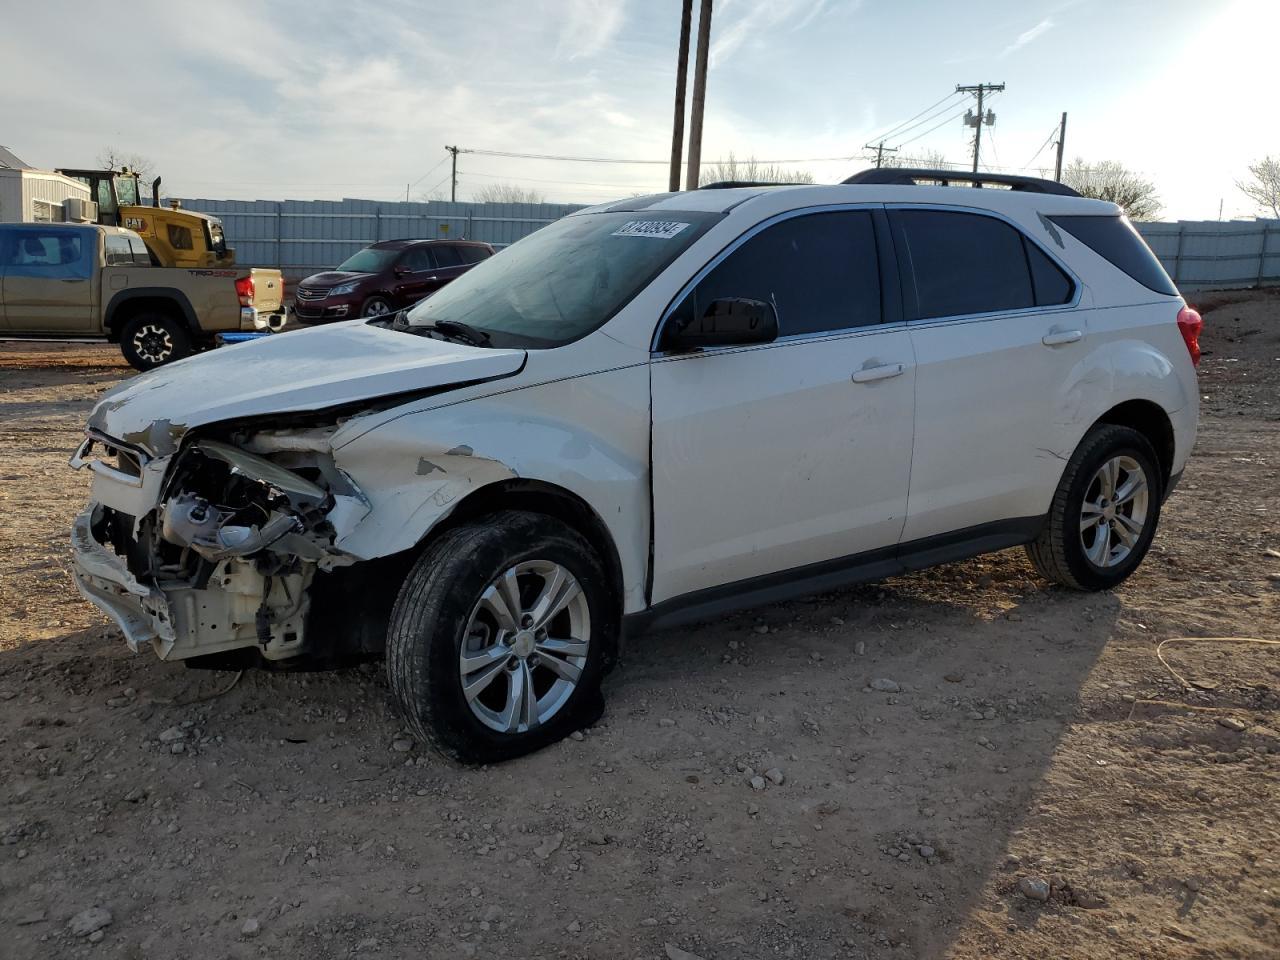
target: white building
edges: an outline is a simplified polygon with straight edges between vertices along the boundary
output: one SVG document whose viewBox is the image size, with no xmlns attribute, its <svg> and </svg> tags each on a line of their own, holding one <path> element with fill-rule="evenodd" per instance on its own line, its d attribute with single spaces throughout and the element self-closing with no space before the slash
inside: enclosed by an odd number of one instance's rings
<svg viewBox="0 0 1280 960">
<path fill-rule="evenodd" d="M 55 222 L 69 219 L 67 200 L 90 201 L 90 190 L 86 184 L 54 172 L 32 169 L 7 149 L 0 145 L 0 222 Z M 71 205 L 72 220 L 77 212 L 84 216 L 83 205 Z"/>
</svg>

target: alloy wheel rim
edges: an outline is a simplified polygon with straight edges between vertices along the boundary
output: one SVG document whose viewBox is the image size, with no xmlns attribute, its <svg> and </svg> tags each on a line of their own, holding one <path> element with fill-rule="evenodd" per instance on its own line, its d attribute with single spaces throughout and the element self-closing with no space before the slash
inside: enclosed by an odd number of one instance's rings
<svg viewBox="0 0 1280 960">
<path fill-rule="evenodd" d="M 153 324 L 144 324 L 135 333 L 132 339 L 133 347 L 140 358 L 150 363 L 156 364 L 161 363 L 173 353 L 173 341 L 169 332 L 159 325 Z"/>
<path fill-rule="evenodd" d="M 511 566 L 486 587 L 469 615 L 459 655 L 459 675 L 463 694 L 474 716 L 492 730 L 508 734 L 527 733 L 546 723 L 562 709 L 575 690 L 585 668 L 590 641 L 590 617 L 586 594 L 568 569 L 552 561 L 530 560 Z"/>
<path fill-rule="evenodd" d="M 1143 467 L 1132 457 L 1122 455 L 1111 458 L 1100 466 L 1086 490 L 1082 505 L 1079 529 L 1081 544 L 1087 559 L 1096 567 L 1106 569 L 1122 564 L 1136 547 L 1146 527 L 1150 499 L 1150 486 Z"/>
<path fill-rule="evenodd" d="M 365 316 L 383 316 L 391 312 L 390 307 L 385 301 L 375 300 L 366 307 Z"/>
</svg>

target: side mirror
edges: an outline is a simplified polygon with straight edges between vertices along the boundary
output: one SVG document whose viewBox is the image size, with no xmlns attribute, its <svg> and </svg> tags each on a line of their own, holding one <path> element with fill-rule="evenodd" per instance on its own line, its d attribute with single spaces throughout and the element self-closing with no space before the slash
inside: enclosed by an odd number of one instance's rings
<svg viewBox="0 0 1280 960">
<path fill-rule="evenodd" d="M 723 298 L 711 302 L 701 316 L 690 321 L 681 327 L 670 326 L 664 337 L 663 349 L 674 352 L 684 352 L 709 347 L 769 343 L 776 339 L 779 331 L 776 313 L 772 304 L 762 301 L 739 298 Z"/>
<path fill-rule="evenodd" d="M 401 265 L 393 267 L 393 272 L 396 277 L 403 277 L 412 272 L 407 266 Z"/>
</svg>

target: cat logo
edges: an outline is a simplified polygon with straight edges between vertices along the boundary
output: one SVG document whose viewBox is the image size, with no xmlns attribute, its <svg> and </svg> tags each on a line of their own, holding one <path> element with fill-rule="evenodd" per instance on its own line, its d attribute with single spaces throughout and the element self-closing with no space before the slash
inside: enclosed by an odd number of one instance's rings
<svg viewBox="0 0 1280 960">
<path fill-rule="evenodd" d="M 139 232 L 147 230 L 147 222 L 145 218 L 139 217 L 124 217 L 124 224 L 125 228 Z"/>
</svg>

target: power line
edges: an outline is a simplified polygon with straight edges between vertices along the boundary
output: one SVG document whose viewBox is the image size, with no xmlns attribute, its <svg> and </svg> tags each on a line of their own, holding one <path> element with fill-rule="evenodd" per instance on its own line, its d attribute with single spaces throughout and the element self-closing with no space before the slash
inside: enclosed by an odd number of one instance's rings
<svg viewBox="0 0 1280 960">
<path fill-rule="evenodd" d="M 1021 169 L 1030 169 L 1034 162 L 1053 141 L 1058 132 L 1058 125 L 1055 126 L 1038 149 L 1024 165 Z"/>
<path fill-rule="evenodd" d="M 937 124 L 914 137 L 899 143 L 898 149 L 908 144 L 916 141 L 932 133 L 943 126 L 963 116 L 965 112 L 963 109 L 947 117 Z"/>
<path fill-rule="evenodd" d="M 992 172 L 996 169 L 998 169 L 999 160 L 998 151 L 994 137 L 994 130 L 988 131 L 988 136 L 992 154 L 996 161 L 997 166 L 993 166 L 989 164 L 985 164 L 989 172 Z"/>
<path fill-rule="evenodd" d="M 509 180 L 523 182 L 548 183 L 570 185 L 595 186 L 622 189 L 629 189 L 635 185 L 587 181 L 575 181 L 517 176 L 479 172 L 468 170 L 465 175 L 482 177 L 490 179 Z M 644 188 L 649 189 L 649 184 L 641 184 Z"/>
<path fill-rule="evenodd" d="M 436 189 L 445 183 L 453 174 L 447 174 L 430 187 L 424 190 L 423 194 L 428 196 Z"/>
<path fill-rule="evenodd" d="M 604 163 L 623 164 L 641 164 L 666 165 L 670 160 L 649 160 L 551 155 L 480 149 L 461 149 L 460 152 L 470 154 L 499 157 L 570 162 Z"/>
<path fill-rule="evenodd" d="M 424 179 L 429 176 L 450 158 L 446 155 L 435 165 L 411 184 L 410 183 L 410 188 L 414 187 Z"/>
<path fill-rule="evenodd" d="M 897 131 L 896 136 L 900 137 L 925 124 L 930 122 L 953 108 L 956 104 L 948 104 L 917 121 L 908 125 Z"/>
<path fill-rule="evenodd" d="M 908 119 L 890 128 L 881 134 L 874 137 L 869 138 L 869 142 L 875 142 L 888 139 L 896 133 L 900 134 L 905 132 L 904 127 L 911 129 L 907 125 L 949 100 L 956 96 L 959 91 L 953 91 Z"/>
<path fill-rule="evenodd" d="M 538 154 L 496 150 L 459 148 L 459 153 L 508 158 L 571 162 L 647 165 L 668 165 L 670 160 L 658 160 L 592 157 Z M 760 164 L 806 163 L 827 162 L 847 162 L 856 158 L 858 154 L 849 154 L 840 156 L 815 158 L 815 157 L 770 159 L 749 158 Z M 721 158 L 714 162 L 728 162 Z"/>
</svg>

